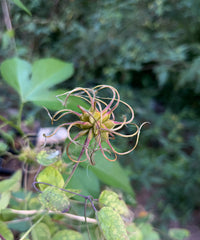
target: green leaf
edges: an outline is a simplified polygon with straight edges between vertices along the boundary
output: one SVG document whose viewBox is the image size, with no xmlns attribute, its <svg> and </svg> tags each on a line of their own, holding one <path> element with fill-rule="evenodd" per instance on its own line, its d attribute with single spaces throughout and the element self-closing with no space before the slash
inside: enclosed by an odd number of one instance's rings
<svg viewBox="0 0 200 240">
<path fill-rule="evenodd" d="M 130 240 L 143 240 L 143 236 L 141 230 L 133 223 L 129 224 L 126 228 L 126 229 Z"/>
<path fill-rule="evenodd" d="M 79 166 L 76 170 L 70 181 L 67 186 L 67 189 L 71 188 L 78 189 L 76 188 L 81 189 L 81 194 L 86 195 L 91 195 L 95 198 L 99 196 L 100 188 L 100 184 L 98 179 L 93 172 L 87 169 L 82 168 Z M 85 200 L 84 199 L 77 196 L 76 199 L 78 199 L 81 201 Z"/>
<path fill-rule="evenodd" d="M 48 152 L 44 150 L 43 150 L 38 153 L 36 159 L 37 157 L 37 162 L 42 165 L 45 166 L 51 165 L 52 164 L 56 162 L 59 158 L 59 151 L 53 150 L 52 150 Z"/>
<path fill-rule="evenodd" d="M 172 229 L 169 229 L 168 233 L 169 237 L 170 237 L 175 240 L 183 240 L 188 237 L 189 237 L 190 233 L 187 229 L 174 228 L 170 228 Z"/>
<path fill-rule="evenodd" d="M 61 108 L 62 106 L 60 102 L 56 99 L 56 95 L 61 93 L 61 91 L 50 91 L 49 89 L 57 84 L 62 82 L 72 76 L 74 70 L 72 63 L 67 63 L 57 59 L 51 58 L 41 59 L 34 62 L 33 65 L 26 61 L 16 57 L 14 58 L 8 59 L 3 62 L 0 67 L 1 73 L 5 81 L 12 87 L 17 91 L 23 103 L 30 101 L 41 106 L 46 104 L 44 103 L 48 103 L 48 107 L 55 104 L 57 107 Z M 53 106 L 53 110 L 55 107 Z"/>
<path fill-rule="evenodd" d="M 37 177 L 37 181 L 39 182 L 43 182 L 49 184 L 51 184 L 57 187 L 62 188 L 64 185 L 64 180 L 61 174 L 58 170 L 51 166 L 48 166 L 39 173 Z M 43 184 L 39 184 L 39 189 L 40 187 L 41 191 L 45 191 L 43 190 L 49 186 L 44 184 Z"/>
<path fill-rule="evenodd" d="M 96 164 L 94 166 L 90 166 L 89 169 L 104 183 L 110 186 L 114 187 L 119 188 L 128 193 L 132 196 L 134 197 L 135 195 L 133 190 L 130 184 L 129 179 L 129 178 L 126 172 L 121 166 L 118 161 L 112 162 L 110 162 L 103 157 L 101 153 L 102 152 L 96 152 L 95 155 L 95 160 Z"/>
<path fill-rule="evenodd" d="M 68 189 L 70 188 L 65 189 L 70 192 L 65 192 L 65 194 L 68 198 L 72 198 L 72 197 L 76 196 L 76 192 L 77 194 L 81 193 L 81 190 L 79 189 L 73 189 L 75 188 L 71 189 L 72 188 Z"/>
<path fill-rule="evenodd" d="M 151 226 L 149 223 L 143 223 L 138 226 L 141 231 L 143 236 L 143 240 L 160 240 L 160 238 L 157 232 L 153 230 L 152 224 Z"/>
<path fill-rule="evenodd" d="M 10 200 L 11 194 L 10 192 L 2 192 L 4 193 L 0 193 L 0 212 L 3 208 L 4 210 L 8 205 Z"/>
<path fill-rule="evenodd" d="M 18 191 L 21 185 L 21 182 L 22 174 L 21 170 L 19 170 L 9 179 L 7 179 L 0 182 L 0 193 L 2 193 L 8 191 L 14 191 L 12 192 Z"/>
<path fill-rule="evenodd" d="M 44 208 L 46 208 L 53 211 L 60 211 L 62 212 L 68 210 L 70 206 L 70 204 L 69 200 L 64 191 L 61 190 L 54 187 L 49 186 L 39 195 L 39 199 Z"/>
<path fill-rule="evenodd" d="M 42 95 L 42 90 L 52 87 L 57 84 L 62 82 L 72 76 L 73 72 L 73 65 L 70 63 L 66 63 L 60 60 L 51 58 L 46 58 L 48 59 L 42 59 L 38 60 L 33 63 L 32 71 L 31 88 L 27 95 L 27 99 L 32 100 L 35 96 L 36 94 L 37 96 L 39 91 Z"/>
<path fill-rule="evenodd" d="M 52 240 L 84 240 L 83 236 L 78 232 L 77 231 L 69 230 L 63 230 L 58 232 L 53 236 Z"/>
<path fill-rule="evenodd" d="M 12 87 L 17 91 L 21 98 L 22 102 L 26 102 L 26 100 L 25 96 L 28 91 L 29 93 L 30 85 L 30 81 L 29 77 L 31 76 L 32 68 L 31 64 L 26 61 L 23 60 L 18 58 L 13 58 L 11 59 L 5 60 L 1 65 L 0 69 L 4 80 Z"/>
<path fill-rule="evenodd" d="M 97 214 L 99 224 L 102 231 L 106 239 L 107 240 L 124 240 L 129 239 L 127 234 L 125 225 L 122 219 L 118 213 L 111 208 L 109 207 L 103 207 Z"/>
<path fill-rule="evenodd" d="M 123 200 L 119 199 L 119 196 L 115 192 L 107 190 L 103 190 L 105 191 L 102 191 L 99 198 L 99 202 L 100 206 L 105 206 L 110 207 L 121 215 L 126 216 L 128 217 L 130 214 L 129 210 L 126 204 Z"/>
<path fill-rule="evenodd" d="M 51 239 L 51 236 L 50 231 L 48 227 L 45 223 L 38 223 L 33 229 L 31 232 L 32 238 L 34 240 L 44 240 Z"/>
<path fill-rule="evenodd" d="M 31 226 L 31 225 L 30 221 L 25 220 L 21 220 L 18 222 L 14 222 L 16 221 L 12 222 L 12 220 L 9 224 L 8 222 L 8 227 L 13 230 L 15 230 L 19 232 L 23 232 L 28 230 Z"/>
<path fill-rule="evenodd" d="M 56 96 L 59 94 L 64 92 L 64 90 L 50 90 L 52 91 L 47 90 L 43 90 L 43 94 L 42 92 L 36 95 L 35 95 L 34 99 L 31 100 L 35 105 L 40 106 L 44 106 L 48 109 L 57 111 L 58 110 L 63 109 L 63 107 L 62 103 L 57 100 Z"/>
<path fill-rule="evenodd" d="M 0 221 L 0 234 L 7 240 L 13 240 L 14 238 L 13 234 L 12 233 L 8 228 L 6 224 L 4 222 Z"/>
<path fill-rule="evenodd" d="M 20 8 L 25 11 L 25 12 L 31 16 L 32 14 L 31 13 L 20 0 L 10 0 Z"/>
</svg>

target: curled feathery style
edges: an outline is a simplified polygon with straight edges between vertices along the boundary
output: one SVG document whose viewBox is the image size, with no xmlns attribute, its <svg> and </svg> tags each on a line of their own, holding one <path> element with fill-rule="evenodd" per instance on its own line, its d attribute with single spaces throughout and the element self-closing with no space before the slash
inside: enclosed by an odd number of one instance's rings
<svg viewBox="0 0 200 240">
<path fill-rule="evenodd" d="M 94 165 L 94 153 L 98 150 L 100 150 L 104 157 L 109 161 L 114 161 L 117 159 L 117 155 L 124 155 L 133 151 L 136 147 L 138 143 L 141 128 L 146 122 L 139 126 L 133 123 L 134 116 L 134 112 L 131 106 L 125 102 L 121 100 L 118 91 L 114 87 L 107 85 L 99 85 L 93 88 L 86 88 L 78 87 L 63 94 L 57 96 L 65 107 L 64 109 L 57 111 L 52 117 L 48 112 L 52 123 L 66 116 L 73 115 L 77 120 L 66 122 L 58 126 L 52 134 L 45 137 L 50 137 L 55 134 L 60 127 L 67 126 L 67 130 L 69 142 L 66 148 L 67 157 L 74 162 L 80 162 L 88 159 L 91 164 Z M 134 144 L 128 151 L 122 152 L 118 152 L 112 144 L 112 140 L 114 140 L 116 136 L 127 138 L 135 137 L 136 139 Z M 80 105 L 77 106 L 80 111 L 78 112 L 67 108 L 67 104 L 71 95 L 79 98 L 89 106 L 87 109 Z M 128 119 L 124 114 L 122 122 L 115 119 L 115 111 L 120 104 L 123 104 L 128 109 L 130 117 Z M 70 153 L 70 148 L 72 144 L 81 146 L 81 155 L 78 159 L 74 159 L 74 155 Z M 127 127 L 131 125 L 135 127 L 135 131 L 130 134 L 125 134 L 119 132 L 123 127 Z M 111 97 L 100 97 L 105 89 L 110 90 Z M 76 128 L 79 130 L 77 134 L 72 136 L 72 129 Z M 84 136 L 85 136 L 84 144 L 79 140 Z M 86 159 L 82 160 L 80 159 L 85 152 Z M 65 100 L 63 101 L 59 98 L 65 96 Z M 106 147 L 102 145 L 106 142 Z"/>
</svg>

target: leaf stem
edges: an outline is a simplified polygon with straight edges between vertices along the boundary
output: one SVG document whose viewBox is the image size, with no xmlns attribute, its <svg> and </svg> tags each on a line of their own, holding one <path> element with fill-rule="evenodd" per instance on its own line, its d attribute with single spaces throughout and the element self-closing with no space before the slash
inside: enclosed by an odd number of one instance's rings
<svg viewBox="0 0 200 240">
<path fill-rule="evenodd" d="M 42 215 L 38 220 L 38 221 L 34 223 L 31 227 L 32 228 L 29 228 L 27 232 L 22 236 L 23 237 L 19 239 L 21 240 L 24 240 L 26 237 L 38 223 L 41 222 L 41 221 L 44 217 L 46 215 Z"/>
<path fill-rule="evenodd" d="M 24 105 L 24 104 L 25 103 L 21 102 L 19 107 L 19 111 L 17 121 L 17 125 L 21 130 L 21 123 L 22 117 L 22 113 Z"/>
<path fill-rule="evenodd" d="M 23 136 L 24 134 L 21 128 L 21 126 L 15 124 L 11 121 L 7 120 L 6 118 L 1 115 L 0 116 L 0 120 L 4 122 L 5 124 L 9 125 L 18 131 L 20 134 L 21 135 Z"/>
<path fill-rule="evenodd" d="M 71 179 L 80 162 L 80 160 L 85 151 L 85 144 L 84 145 L 78 158 L 76 163 L 73 168 L 70 174 L 65 182 L 64 186 L 62 187 L 65 188 Z M 86 143 L 88 139 L 86 138 L 85 142 Z"/>
</svg>

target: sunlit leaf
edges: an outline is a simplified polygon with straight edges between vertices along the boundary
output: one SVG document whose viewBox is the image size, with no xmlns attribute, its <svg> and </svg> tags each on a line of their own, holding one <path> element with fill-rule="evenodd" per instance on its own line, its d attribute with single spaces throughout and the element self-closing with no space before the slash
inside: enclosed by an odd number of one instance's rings
<svg viewBox="0 0 200 240">
<path fill-rule="evenodd" d="M 64 230 L 57 232 L 52 238 L 52 240 L 84 240 L 83 236 L 78 232 L 77 231 L 69 230 Z"/>
<path fill-rule="evenodd" d="M 107 240 L 128 240 L 129 238 L 127 234 L 125 225 L 122 219 L 118 213 L 111 208 L 109 207 L 103 207 L 97 214 L 98 219 L 100 227 L 106 239 Z"/>
<path fill-rule="evenodd" d="M 39 173 L 37 177 L 37 181 L 40 182 L 41 182 L 54 185 L 54 186 L 62 188 L 64 185 L 64 180 L 60 172 L 55 168 L 51 166 L 48 166 Z M 48 185 L 43 184 L 39 184 L 39 188 L 43 191 L 44 189 L 48 187 Z"/>
<path fill-rule="evenodd" d="M 105 191 L 102 191 L 99 197 L 99 202 L 100 206 L 105 206 L 110 207 L 121 215 L 125 216 L 129 216 L 130 213 L 128 208 L 124 201 L 119 198 L 118 194 L 115 193 L 115 192 L 107 190 L 103 190 Z"/>
<path fill-rule="evenodd" d="M 33 229 L 31 232 L 32 239 L 35 240 L 46 240 L 51 238 L 50 230 L 49 230 L 48 226 L 44 223 L 38 223 Z"/>
<path fill-rule="evenodd" d="M 50 187 L 45 188 L 45 190 L 40 194 L 39 199 L 44 208 L 48 209 L 48 210 L 64 212 L 64 211 L 68 211 L 70 204 L 69 200 L 64 191 L 61 190 L 54 187 L 48 186 Z"/>
<path fill-rule="evenodd" d="M 22 172 L 19 170 L 9 179 L 7 179 L 0 182 L 0 193 L 2 193 L 8 191 L 18 191 L 21 185 Z"/>
<path fill-rule="evenodd" d="M 129 224 L 126 228 L 126 229 L 130 240 L 143 240 L 143 236 L 141 230 L 133 223 Z"/>
<path fill-rule="evenodd" d="M 8 206 L 10 199 L 11 193 L 7 191 L 7 192 L 0 193 L 0 212 L 3 208 L 4 209 Z"/>
<path fill-rule="evenodd" d="M 53 150 L 46 152 L 48 151 L 43 150 L 38 153 L 36 159 L 37 157 L 37 162 L 42 165 L 45 166 L 51 165 L 51 164 L 55 163 L 58 159 L 59 155 L 59 151 L 55 151 L 57 150 L 53 151 Z"/>
<path fill-rule="evenodd" d="M 141 231 L 143 236 L 143 240 L 160 240 L 159 234 L 154 230 L 151 224 L 147 223 L 143 223 L 138 226 Z"/>
<path fill-rule="evenodd" d="M 190 233 L 187 229 L 174 228 L 170 228 L 168 233 L 170 237 L 174 240 L 183 240 L 188 237 L 189 237 Z"/>
<path fill-rule="evenodd" d="M 13 234 L 12 233 L 8 228 L 6 224 L 4 222 L 0 221 L 0 234 L 5 238 L 3 239 L 9 240 L 13 240 L 14 238 Z"/>
</svg>

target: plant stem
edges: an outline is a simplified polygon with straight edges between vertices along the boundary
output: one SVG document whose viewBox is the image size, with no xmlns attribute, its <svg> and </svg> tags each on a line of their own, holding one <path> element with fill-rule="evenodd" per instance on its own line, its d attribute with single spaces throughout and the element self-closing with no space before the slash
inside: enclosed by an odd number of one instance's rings
<svg viewBox="0 0 200 240">
<path fill-rule="evenodd" d="M 7 30 L 8 31 L 13 31 L 13 29 L 10 17 L 8 5 L 7 0 L 2 0 L 1 3 L 2 9 L 4 20 Z M 16 46 L 15 39 L 13 36 L 11 39 L 11 44 L 13 52 L 14 55 L 16 51 Z"/>
<path fill-rule="evenodd" d="M 24 105 L 24 103 L 22 102 L 20 102 L 19 111 L 17 121 L 17 125 L 21 130 L 21 123 L 22 117 L 22 113 Z"/>
<path fill-rule="evenodd" d="M 83 147 L 77 161 L 72 170 L 69 176 L 65 182 L 63 189 L 64 188 L 65 188 L 71 179 L 80 162 L 80 160 L 85 150 L 85 147 Z"/>
<path fill-rule="evenodd" d="M 0 120 L 4 122 L 5 122 L 5 124 L 9 125 L 18 131 L 20 134 L 21 135 L 23 136 L 24 134 L 21 128 L 22 127 L 15 124 L 11 121 L 7 120 L 6 118 L 1 115 L 0 116 Z"/>
<path fill-rule="evenodd" d="M 79 156 L 77 161 L 72 170 L 69 176 L 65 182 L 65 183 L 63 187 L 64 188 L 65 188 L 71 179 L 80 162 L 80 160 L 85 151 L 86 143 L 88 141 L 88 137 L 87 139 L 86 137 L 84 145 Z"/>
<path fill-rule="evenodd" d="M 38 221 L 34 223 L 31 227 L 32 228 L 29 228 L 27 232 L 24 234 L 22 238 L 19 239 L 22 240 L 26 238 L 26 237 L 38 223 L 41 222 L 41 221 L 44 217 L 46 215 L 42 215 L 38 220 Z"/>
<path fill-rule="evenodd" d="M 46 213 L 46 211 L 44 210 L 24 210 L 8 209 L 13 213 L 23 215 L 30 215 Z M 81 222 L 85 222 L 85 217 L 83 216 L 79 216 L 72 214 L 67 213 L 63 213 L 51 211 L 49 211 L 49 213 L 54 214 L 62 214 L 71 219 L 76 220 Z M 97 220 L 93 218 L 86 217 L 86 221 L 89 223 L 97 224 Z"/>
</svg>

